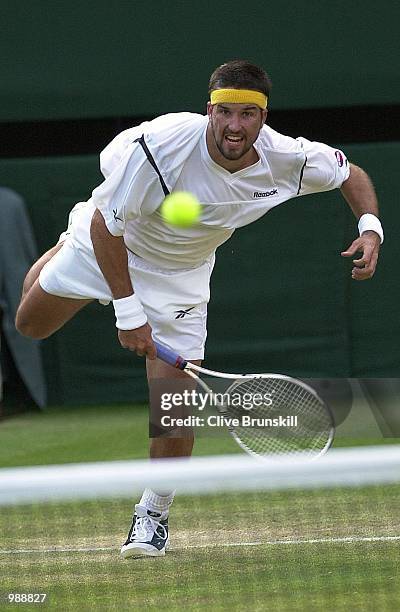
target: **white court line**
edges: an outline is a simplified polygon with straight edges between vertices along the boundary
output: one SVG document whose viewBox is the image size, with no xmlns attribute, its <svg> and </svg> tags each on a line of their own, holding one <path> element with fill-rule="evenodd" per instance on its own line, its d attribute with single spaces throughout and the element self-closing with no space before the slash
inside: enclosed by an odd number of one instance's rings
<svg viewBox="0 0 400 612">
<path fill-rule="evenodd" d="M 279 545 L 317 544 L 324 543 L 352 543 L 375 542 L 381 542 L 400 541 L 400 534 L 393 536 L 353 536 L 333 538 L 304 539 L 282 540 L 273 540 L 249 542 L 237 542 L 231 543 L 190 545 L 184 548 L 173 548 L 169 549 L 173 551 L 192 549 L 231 547 L 270 545 L 270 546 Z M 34 554 L 47 553 L 69 553 L 92 552 L 107 552 L 119 550 L 119 547 L 95 547 L 91 548 L 87 547 L 67 548 L 29 549 L 4 550 L 0 549 L 0 555 Z"/>
<path fill-rule="evenodd" d="M 120 549 L 114 546 L 112 547 L 95 547 L 91 548 L 87 547 L 67 548 L 60 548 L 26 549 L 4 550 L 0 550 L 0 554 L 9 555 L 16 554 L 26 554 L 59 553 L 66 553 L 73 552 L 71 553 L 90 552 L 107 552 Z"/>
</svg>

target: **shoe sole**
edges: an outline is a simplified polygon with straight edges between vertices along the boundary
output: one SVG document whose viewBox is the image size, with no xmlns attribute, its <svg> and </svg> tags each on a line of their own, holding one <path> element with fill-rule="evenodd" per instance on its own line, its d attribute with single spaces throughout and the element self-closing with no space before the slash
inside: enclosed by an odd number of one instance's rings
<svg viewBox="0 0 400 612">
<path fill-rule="evenodd" d="M 150 544 L 142 543 L 137 543 L 126 545 L 121 548 L 121 556 L 126 559 L 135 556 L 153 556 L 151 557 L 165 556 L 165 551 L 168 545 L 168 540 L 165 546 L 160 550 Z"/>
</svg>

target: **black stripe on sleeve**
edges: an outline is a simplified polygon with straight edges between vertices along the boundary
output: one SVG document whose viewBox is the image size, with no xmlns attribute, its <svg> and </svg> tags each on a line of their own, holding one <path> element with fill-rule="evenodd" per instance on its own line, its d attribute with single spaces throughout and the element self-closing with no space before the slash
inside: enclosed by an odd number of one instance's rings
<svg viewBox="0 0 400 612">
<path fill-rule="evenodd" d="M 158 176 L 165 196 L 169 195 L 169 191 L 162 176 L 152 155 L 146 143 L 143 135 L 134 141 L 139 143 L 143 149 L 146 156 L 151 165 L 154 169 Z"/>
<path fill-rule="evenodd" d="M 298 196 L 300 193 L 304 171 L 305 168 L 307 163 L 307 156 L 305 156 L 305 160 L 300 173 L 298 189 L 297 194 Z"/>
</svg>

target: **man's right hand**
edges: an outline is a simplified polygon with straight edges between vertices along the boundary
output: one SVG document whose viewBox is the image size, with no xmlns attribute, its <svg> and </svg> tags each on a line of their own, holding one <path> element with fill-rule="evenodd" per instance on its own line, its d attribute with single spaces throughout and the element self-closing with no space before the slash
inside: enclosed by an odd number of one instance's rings
<svg viewBox="0 0 400 612">
<path fill-rule="evenodd" d="M 140 356 L 146 356 L 148 359 L 153 360 L 157 357 L 156 349 L 151 334 L 151 327 L 147 322 L 146 324 L 136 329 L 130 330 L 118 330 L 118 337 L 122 347 L 134 352 Z"/>
</svg>

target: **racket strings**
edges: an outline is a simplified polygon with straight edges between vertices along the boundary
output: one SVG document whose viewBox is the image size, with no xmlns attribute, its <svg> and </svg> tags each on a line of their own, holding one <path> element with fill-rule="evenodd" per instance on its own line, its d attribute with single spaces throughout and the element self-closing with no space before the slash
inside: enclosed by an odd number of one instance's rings
<svg viewBox="0 0 400 612">
<path fill-rule="evenodd" d="M 247 450 L 258 455 L 298 453 L 313 456 L 320 454 L 329 443 L 333 425 L 330 413 L 317 395 L 297 382 L 278 377 L 260 378 L 244 380 L 238 379 L 226 390 L 230 400 L 226 407 L 228 416 L 239 420 L 239 425 L 229 428 L 239 443 Z"/>
</svg>

